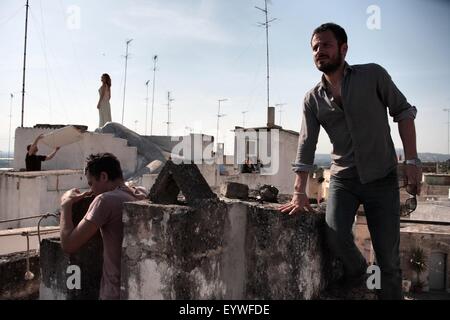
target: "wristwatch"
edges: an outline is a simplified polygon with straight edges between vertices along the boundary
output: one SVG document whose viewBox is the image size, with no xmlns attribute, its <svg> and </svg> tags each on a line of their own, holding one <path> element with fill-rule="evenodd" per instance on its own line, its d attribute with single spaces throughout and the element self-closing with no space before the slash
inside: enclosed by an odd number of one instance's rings
<svg viewBox="0 0 450 320">
<path fill-rule="evenodd" d="M 421 166 L 422 164 L 421 160 L 418 158 L 415 158 L 407 160 L 404 162 L 407 166 L 408 165 Z"/>
</svg>

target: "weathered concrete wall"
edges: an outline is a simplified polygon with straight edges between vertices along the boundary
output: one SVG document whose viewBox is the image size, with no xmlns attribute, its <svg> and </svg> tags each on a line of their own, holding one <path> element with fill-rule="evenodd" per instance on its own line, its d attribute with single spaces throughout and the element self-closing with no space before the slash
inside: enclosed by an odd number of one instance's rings
<svg viewBox="0 0 450 320">
<path fill-rule="evenodd" d="M 22 252 L 0 256 L 0 300 L 22 300 L 35 299 L 38 297 L 40 277 L 39 262 L 39 255 L 35 250 L 31 250 L 29 259 L 30 267 L 30 271 L 34 274 L 34 278 L 30 280 L 25 280 L 25 274 L 27 271 L 27 256 L 26 252 Z"/>
<path fill-rule="evenodd" d="M 41 280 L 39 291 L 39 300 L 97 300 L 99 296 L 100 283 L 101 279 L 103 262 L 102 255 L 103 248 L 101 236 L 98 234 L 95 238 L 91 239 L 77 254 L 71 255 L 65 255 L 62 250 L 59 238 L 45 239 L 42 241 L 40 255 Z M 80 289 L 73 289 L 68 287 L 67 282 L 74 273 L 71 269 L 67 269 L 71 266 L 79 266 L 81 283 Z"/>
<path fill-rule="evenodd" d="M 34 216 L 49 212 L 52 213 L 59 209 L 61 196 L 68 190 L 74 188 L 78 188 L 82 190 L 88 188 L 87 182 L 85 177 L 81 170 L 60 170 L 58 171 L 26 172 L 12 172 L 0 173 L 0 220 L 6 220 Z M 0 229 L 29 227 L 37 225 L 38 220 L 22 220 L 22 221 L 0 224 Z M 49 221 L 44 221 L 44 226 Z"/>
<path fill-rule="evenodd" d="M 431 186 L 432 185 L 445 186 L 450 187 L 450 175 L 448 174 L 424 174 L 423 179 L 424 177 L 424 182 Z"/>
<path fill-rule="evenodd" d="M 40 252 L 41 281 L 40 285 L 39 296 L 39 300 L 98 300 L 103 266 L 103 244 L 100 232 L 96 232 L 98 233 L 86 243 L 76 254 L 66 255 L 62 250 L 59 238 L 46 239 L 42 240 Z M 73 222 L 75 226 L 81 221 L 94 197 L 90 197 L 77 202 L 73 207 Z M 81 284 L 80 288 L 70 288 L 67 284 L 68 279 L 75 273 L 69 269 L 70 265 L 79 267 Z"/>
<path fill-rule="evenodd" d="M 318 297 L 327 280 L 327 276 L 332 277 L 331 267 L 327 258 L 327 250 L 323 244 L 322 227 L 324 223 L 324 213 L 298 215 L 293 217 L 281 215 L 275 207 L 231 200 L 219 201 L 209 200 L 197 207 L 155 205 L 146 201 L 124 204 L 124 235 L 122 259 L 121 299 L 313 299 Z"/>
</svg>

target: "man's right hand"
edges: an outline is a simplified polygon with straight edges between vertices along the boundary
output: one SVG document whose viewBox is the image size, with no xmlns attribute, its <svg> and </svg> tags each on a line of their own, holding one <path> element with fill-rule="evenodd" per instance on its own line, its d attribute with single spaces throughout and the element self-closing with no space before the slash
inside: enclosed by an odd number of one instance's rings
<svg viewBox="0 0 450 320">
<path fill-rule="evenodd" d="M 291 202 L 288 203 L 281 206 L 278 210 L 282 213 L 287 213 L 291 215 L 301 212 L 314 212 L 314 210 L 310 205 L 309 200 L 306 194 L 294 194 L 292 198 Z"/>
<path fill-rule="evenodd" d="M 72 189 L 68 191 L 64 193 L 64 194 L 61 198 L 61 207 L 64 209 L 68 207 L 70 207 L 76 202 L 88 196 L 92 195 L 92 191 L 83 192 L 85 193 L 80 193 L 79 189 Z"/>
</svg>

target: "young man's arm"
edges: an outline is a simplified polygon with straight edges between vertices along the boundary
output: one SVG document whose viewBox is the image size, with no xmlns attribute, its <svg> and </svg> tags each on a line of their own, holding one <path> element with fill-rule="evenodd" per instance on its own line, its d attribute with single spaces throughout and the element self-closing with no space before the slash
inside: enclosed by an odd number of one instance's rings
<svg viewBox="0 0 450 320">
<path fill-rule="evenodd" d="M 411 160 L 417 158 L 416 140 L 416 136 L 414 120 L 417 113 L 417 109 L 408 103 L 406 98 L 395 85 L 387 71 L 383 67 L 378 67 L 378 90 L 381 98 L 385 105 L 388 106 L 390 115 L 393 117 L 394 121 L 398 123 L 399 132 L 402 140 L 406 160 Z M 422 170 L 420 166 L 412 165 L 406 165 L 405 173 L 408 187 L 407 188 L 408 192 L 415 194 L 420 194 L 420 184 L 422 176 Z"/>
<path fill-rule="evenodd" d="M 61 200 L 60 232 L 61 247 L 65 253 L 70 254 L 77 252 L 87 241 L 95 235 L 99 228 L 93 223 L 83 218 L 80 223 L 75 228 L 72 221 L 72 205 L 77 201 L 85 197 L 89 192 L 81 194 L 78 189 L 73 189 L 64 194 Z"/>
<path fill-rule="evenodd" d="M 28 151 L 28 155 L 31 156 L 35 151 L 37 147 L 38 142 L 42 139 L 44 135 L 42 134 L 40 134 L 35 140 L 31 146 Z"/>
<path fill-rule="evenodd" d="M 408 118 L 398 122 L 398 126 L 401 139 L 402 139 L 405 156 L 405 160 L 411 160 L 417 158 L 416 140 L 416 136 L 414 120 Z M 422 170 L 420 165 L 409 165 L 408 163 L 405 167 L 405 173 L 407 181 L 407 188 L 408 192 L 415 193 L 420 195 L 421 188 Z"/>
<path fill-rule="evenodd" d="M 57 147 L 51 154 L 47 155 L 45 161 L 47 161 L 53 159 L 57 152 L 60 148 L 61 147 Z"/>
<path fill-rule="evenodd" d="M 308 104 L 305 99 L 303 110 L 303 118 L 299 137 L 299 141 L 296 160 L 293 168 L 296 173 L 296 177 L 294 187 L 294 193 L 291 202 L 284 205 L 278 209 L 283 213 L 289 213 L 289 215 L 304 211 L 313 211 L 310 205 L 308 197 L 306 193 L 306 189 L 309 173 L 314 167 L 313 165 L 316 147 L 320 129 L 320 125 L 315 115 Z"/>
</svg>

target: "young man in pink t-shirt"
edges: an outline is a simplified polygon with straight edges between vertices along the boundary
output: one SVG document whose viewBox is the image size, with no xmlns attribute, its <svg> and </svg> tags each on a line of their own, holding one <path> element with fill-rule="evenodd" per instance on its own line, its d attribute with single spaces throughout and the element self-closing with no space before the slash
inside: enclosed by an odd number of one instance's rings
<svg viewBox="0 0 450 320">
<path fill-rule="evenodd" d="M 104 153 L 89 156 L 85 170 L 86 175 L 91 191 L 83 193 L 76 189 L 66 192 L 61 199 L 61 208 L 60 229 L 61 245 L 64 252 L 70 254 L 77 252 L 82 246 L 100 230 L 103 240 L 103 269 L 100 290 L 100 300 L 120 299 L 120 278 L 121 248 L 123 236 L 122 209 L 123 203 L 133 201 L 145 199 L 146 195 L 142 189 L 131 188 L 125 185 L 119 160 L 113 154 Z M 79 200 L 90 195 L 96 196 L 84 217 L 75 228 L 72 221 L 72 205 Z"/>
</svg>

